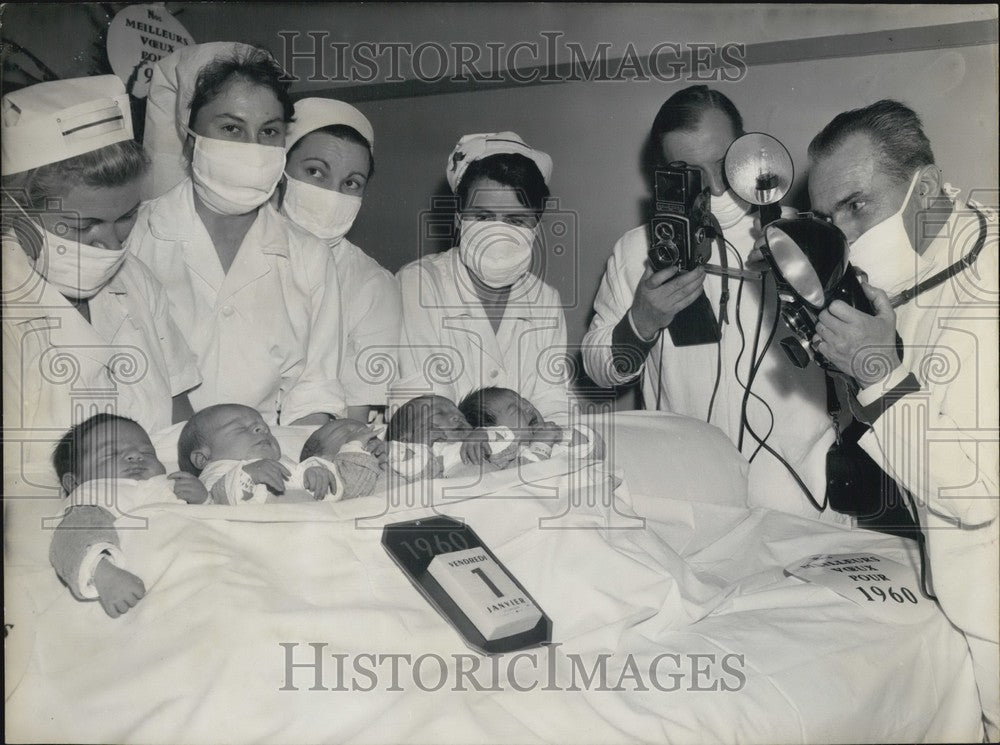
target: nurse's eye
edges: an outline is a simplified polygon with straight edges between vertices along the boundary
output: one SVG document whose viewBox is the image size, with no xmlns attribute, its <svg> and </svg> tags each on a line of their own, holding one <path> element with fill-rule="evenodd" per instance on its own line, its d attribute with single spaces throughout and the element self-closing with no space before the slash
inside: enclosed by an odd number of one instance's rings
<svg viewBox="0 0 1000 745">
<path fill-rule="evenodd" d="M 365 182 L 355 178 L 350 178 L 344 181 L 344 186 L 351 191 L 358 191 L 364 189 L 365 186 Z"/>
<path fill-rule="evenodd" d="M 268 127 L 261 130 L 260 134 L 264 137 L 268 138 L 272 138 L 280 136 L 283 134 L 283 130 L 276 128 L 272 127 Z"/>
<path fill-rule="evenodd" d="M 325 171 L 317 167 L 311 166 L 304 169 L 307 176 L 316 180 L 325 180 Z"/>
<path fill-rule="evenodd" d="M 242 129 L 238 125 L 232 124 L 226 124 L 221 126 L 221 131 L 224 133 L 233 137 L 239 137 L 242 133 Z"/>
<path fill-rule="evenodd" d="M 856 200 L 851 202 L 849 206 L 850 211 L 855 213 L 863 210 L 867 206 L 867 202 L 863 200 Z"/>
</svg>

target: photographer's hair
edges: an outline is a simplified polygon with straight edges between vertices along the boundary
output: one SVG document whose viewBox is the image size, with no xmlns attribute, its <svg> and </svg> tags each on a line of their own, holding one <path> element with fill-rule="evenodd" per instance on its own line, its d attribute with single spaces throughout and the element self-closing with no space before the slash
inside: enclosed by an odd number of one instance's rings
<svg viewBox="0 0 1000 745">
<path fill-rule="evenodd" d="M 201 108 L 216 98 L 229 82 L 234 79 L 240 79 L 269 89 L 273 92 L 283 109 L 283 118 L 286 123 L 293 119 L 294 106 L 289 94 L 289 81 L 284 80 L 285 73 L 273 57 L 264 49 L 254 48 L 245 52 L 219 56 L 201 69 L 198 75 L 190 105 L 188 127 L 194 130 L 194 123 Z"/>
<path fill-rule="evenodd" d="M 866 107 L 843 112 L 835 117 L 810 143 L 808 153 L 811 163 L 830 155 L 846 138 L 854 134 L 864 134 L 870 138 L 878 152 L 878 161 L 882 170 L 898 182 L 908 182 L 918 168 L 935 163 L 930 143 L 923 130 L 920 118 L 913 110 L 898 101 L 882 99 Z"/>
<path fill-rule="evenodd" d="M 653 122 L 651 130 L 651 141 L 657 153 L 661 150 L 663 138 L 668 134 L 675 131 L 690 131 L 697 128 L 705 112 L 713 109 L 724 113 L 732 125 L 734 137 L 739 137 L 744 133 L 742 116 L 730 99 L 720 92 L 703 85 L 695 85 L 683 89 L 672 95 L 660 108 Z"/>
<path fill-rule="evenodd" d="M 79 475 L 79 467 L 84 457 L 84 449 L 86 438 L 99 426 L 110 423 L 127 423 L 139 426 L 137 422 L 129 418 L 109 413 L 99 413 L 70 428 L 57 443 L 53 452 L 52 461 L 57 477 L 61 481 L 66 474 Z"/>
<path fill-rule="evenodd" d="M 288 159 L 297 150 L 306 138 L 315 133 L 324 133 L 336 138 L 359 145 L 365 148 L 369 156 L 369 170 L 366 178 L 371 179 L 375 172 L 375 162 L 373 153 L 370 145 L 363 135 L 351 126 L 344 124 L 336 124 L 310 131 L 296 142 L 288 152 Z"/>
<path fill-rule="evenodd" d="M 546 200 L 550 193 L 543 176 L 535 162 L 526 156 L 515 153 L 501 153 L 476 160 L 470 163 L 455 190 L 459 212 L 464 210 L 472 195 L 470 191 L 474 183 L 481 179 L 488 179 L 512 188 L 516 191 L 520 203 L 540 215 L 544 210 Z"/>
<path fill-rule="evenodd" d="M 133 182 L 143 176 L 149 162 L 141 146 L 133 140 L 125 140 L 77 156 L 26 171 L 4 176 L 2 182 L 5 198 L 16 199 L 23 207 L 37 210 L 46 209 L 48 200 L 57 199 L 76 187 L 113 188 Z"/>
<path fill-rule="evenodd" d="M 211 406 L 194 413 L 185 424 L 181 431 L 178 441 L 178 465 L 181 470 L 196 476 L 200 476 L 202 469 L 195 467 L 191 460 L 191 454 L 200 447 L 207 446 L 208 442 L 203 433 L 202 426 L 204 421 L 215 408 Z"/>
<path fill-rule="evenodd" d="M 470 393 L 462 399 L 458 407 L 460 411 L 472 427 L 476 428 L 496 426 L 496 415 L 487 407 L 487 397 L 494 395 L 501 394 L 506 390 L 498 387 L 484 387 Z"/>
</svg>

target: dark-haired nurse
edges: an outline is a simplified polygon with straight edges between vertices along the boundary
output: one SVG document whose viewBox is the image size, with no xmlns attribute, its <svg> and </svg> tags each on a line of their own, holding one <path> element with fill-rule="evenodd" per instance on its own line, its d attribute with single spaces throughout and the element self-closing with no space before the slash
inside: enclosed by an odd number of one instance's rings
<svg viewBox="0 0 1000 745">
<path fill-rule="evenodd" d="M 189 101 L 173 107 L 151 100 L 158 110 L 177 110 L 191 175 L 140 209 L 128 247 L 151 268 L 166 290 L 174 321 L 189 337 L 204 383 L 190 394 L 195 410 L 219 403 L 238 403 L 257 409 L 269 424 L 321 424 L 346 409 L 340 378 L 341 320 L 339 287 L 332 256 L 322 241 L 287 220 L 268 203 L 284 171 L 286 129 L 294 111 L 282 70 L 266 51 L 243 47 L 215 56 L 198 70 Z M 191 46 L 175 54 L 197 54 L 200 50 Z"/>
<path fill-rule="evenodd" d="M 565 364 L 566 324 L 559 293 L 542 279 L 536 238 L 549 190 L 552 161 L 548 155 L 530 147 L 514 132 L 467 135 L 461 139 L 447 161 L 446 176 L 456 196 L 458 245 L 446 252 L 422 257 L 399 271 L 403 305 L 399 390 L 414 393 L 427 389 L 456 401 L 484 386 L 508 387 L 532 402 L 545 419 L 567 416 L 571 398 L 568 391 L 569 365 Z"/>
</svg>

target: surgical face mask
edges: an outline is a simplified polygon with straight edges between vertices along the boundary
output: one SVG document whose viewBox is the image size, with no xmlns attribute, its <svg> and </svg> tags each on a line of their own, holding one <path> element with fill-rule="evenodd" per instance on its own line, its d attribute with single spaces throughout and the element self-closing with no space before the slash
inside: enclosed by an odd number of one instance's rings
<svg viewBox="0 0 1000 745">
<path fill-rule="evenodd" d="M 127 257 L 125 248 L 107 249 L 83 243 L 78 240 L 61 237 L 47 230 L 31 220 L 16 200 L 11 200 L 42 238 L 42 244 L 33 263 L 34 269 L 51 285 L 65 297 L 77 300 L 89 299 L 98 293 L 118 271 Z"/>
<path fill-rule="evenodd" d="M 113 277 L 126 259 L 127 252 L 123 247 L 116 250 L 102 248 L 63 238 L 42 229 L 43 244 L 34 264 L 35 269 L 64 296 L 73 299 L 87 299 L 98 293 Z"/>
<path fill-rule="evenodd" d="M 517 226 L 498 220 L 483 221 L 461 220 L 460 256 L 468 269 L 483 281 L 487 286 L 497 289 L 510 286 L 527 272 L 530 268 L 536 229 Z"/>
<path fill-rule="evenodd" d="M 192 174 L 195 191 L 204 204 L 216 213 L 227 215 L 236 215 L 248 213 L 264 204 L 273 193 L 282 175 L 285 163 L 285 151 L 283 147 L 279 147 L 217 139 L 201 136 L 187 130 L 196 138 L 192 163 Z"/>
<path fill-rule="evenodd" d="M 749 213 L 751 205 L 728 189 L 720 196 L 711 195 L 709 209 L 718 221 L 721 228 L 725 230 L 734 226 Z"/>
<path fill-rule="evenodd" d="M 849 260 L 852 265 L 866 274 L 868 283 L 892 296 L 920 282 L 933 270 L 933 264 L 922 257 L 915 251 L 905 227 L 903 215 L 919 177 L 919 170 L 914 176 L 900 208 L 896 213 L 872 227 L 856 239 L 849 247 Z"/>
<path fill-rule="evenodd" d="M 292 221 L 322 239 L 333 244 L 339 243 L 351 228 L 362 204 L 362 198 L 329 190 L 289 177 L 287 181 L 282 209 Z"/>
</svg>

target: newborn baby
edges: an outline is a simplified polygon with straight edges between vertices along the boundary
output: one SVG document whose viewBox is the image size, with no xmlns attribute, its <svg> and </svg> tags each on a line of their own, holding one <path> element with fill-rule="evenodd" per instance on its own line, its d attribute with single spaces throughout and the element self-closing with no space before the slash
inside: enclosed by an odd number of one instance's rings
<svg viewBox="0 0 1000 745">
<path fill-rule="evenodd" d="M 516 458 L 521 463 L 539 461 L 563 453 L 575 458 L 604 458 L 604 444 L 599 435 L 583 424 L 564 429 L 555 423 L 545 421 L 532 403 L 511 389 L 496 387 L 485 387 L 471 393 L 463 399 L 458 408 L 471 426 L 485 429 L 498 444 L 493 447 L 495 461 L 505 460 L 509 463 Z M 500 450 L 499 443 L 511 442 L 509 449 Z"/>
<path fill-rule="evenodd" d="M 125 613 L 146 594 L 142 580 L 124 568 L 124 559 L 115 525 L 115 515 L 106 507 L 113 504 L 117 512 L 126 514 L 142 505 L 163 502 L 203 502 L 207 495 L 205 487 L 190 473 L 178 472 L 167 476 L 165 467 L 158 459 L 149 437 L 142 427 L 131 419 L 110 414 L 98 414 L 69 430 L 57 444 L 53 457 L 53 465 L 70 505 L 54 534 L 50 546 L 50 561 L 58 576 L 78 599 L 98 599 L 105 612 L 113 618 Z"/>
<path fill-rule="evenodd" d="M 478 464 L 488 461 L 491 449 L 488 433 L 473 428 L 453 402 L 443 396 L 425 395 L 414 398 L 402 405 L 391 418 L 386 433 L 388 444 L 388 463 L 391 470 L 410 482 L 419 478 L 451 475 L 461 464 Z"/>
<path fill-rule="evenodd" d="M 319 428 L 306 440 L 299 458 L 303 462 L 317 457 L 333 463 L 345 485 L 345 498 L 370 495 L 376 491 L 378 479 L 384 469 L 386 457 L 386 446 L 373 429 L 358 420 L 346 418 L 332 420 Z"/>
<path fill-rule="evenodd" d="M 325 459 L 313 457 L 297 464 L 281 454 L 279 444 L 258 412 L 247 406 L 235 404 L 218 404 L 199 411 L 185 424 L 178 442 L 178 458 L 181 469 L 198 477 L 206 487 L 212 502 L 219 504 L 239 505 L 250 503 L 305 501 L 292 490 L 305 490 L 316 500 L 335 501 L 345 497 L 345 489 L 334 465 Z"/>
</svg>

